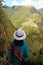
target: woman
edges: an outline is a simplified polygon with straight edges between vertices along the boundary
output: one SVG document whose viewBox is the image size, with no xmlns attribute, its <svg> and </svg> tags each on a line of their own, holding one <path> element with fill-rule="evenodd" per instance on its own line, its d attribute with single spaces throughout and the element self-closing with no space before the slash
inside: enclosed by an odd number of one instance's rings
<svg viewBox="0 0 43 65">
<path fill-rule="evenodd" d="M 9 50 L 8 53 L 8 57 L 10 61 L 13 65 L 25 65 L 25 61 L 27 57 L 28 59 L 29 55 L 29 53 L 28 44 L 23 40 L 26 38 L 26 34 L 22 29 L 18 29 L 18 30 L 14 32 L 14 37 L 15 41 L 14 39 L 10 44 Z"/>
</svg>

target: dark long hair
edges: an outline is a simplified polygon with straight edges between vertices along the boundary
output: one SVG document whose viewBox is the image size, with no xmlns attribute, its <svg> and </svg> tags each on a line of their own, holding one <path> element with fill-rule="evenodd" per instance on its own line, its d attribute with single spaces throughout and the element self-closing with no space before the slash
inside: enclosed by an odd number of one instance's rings
<svg viewBox="0 0 43 65">
<path fill-rule="evenodd" d="M 20 46 L 24 45 L 23 44 L 23 40 L 17 40 L 15 39 L 14 41 L 15 45 Z"/>
</svg>

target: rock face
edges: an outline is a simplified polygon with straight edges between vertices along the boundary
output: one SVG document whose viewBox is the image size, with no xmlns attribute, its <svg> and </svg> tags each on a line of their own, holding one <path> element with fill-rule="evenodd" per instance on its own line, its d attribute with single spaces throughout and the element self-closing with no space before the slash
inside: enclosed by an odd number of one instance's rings
<svg viewBox="0 0 43 65">
<path fill-rule="evenodd" d="M 43 8 L 42 8 L 38 10 L 39 14 L 43 17 Z"/>
</svg>

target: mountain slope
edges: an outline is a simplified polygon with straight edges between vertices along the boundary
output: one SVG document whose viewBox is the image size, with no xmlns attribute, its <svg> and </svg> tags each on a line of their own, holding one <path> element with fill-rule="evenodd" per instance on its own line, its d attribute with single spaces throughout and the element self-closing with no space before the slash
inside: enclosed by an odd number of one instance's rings
<svg viewBox="0 0 43 65">
<path fill-rule="evenodd" d="M 39 14 L 43 17 L 43 8 L 42 8 L 38 10 Z"/>
<path fill-rule="evenodd" d="M 43 27 L 43 8 L 39 9 L 38 11 L 41 17 L 41 21 L 40 26 Z"/>
<path fill-rule="evenodd" d="M 38 14 L 36 9 L 33 7 L 29 7 L 17 6 L 19 7 L 16 6 L 12 8 L 3 8 L 8 16 L 8 17 L 11 21 L 14 26 L 19 27 L 20 27 L 22 23 L 28 21 L 29 19 L 33 19 L 31 20 L 35 22 L 36 23 L 37 23 L 41 22 L 41 18 L 39 14 Z"/>
</svg>

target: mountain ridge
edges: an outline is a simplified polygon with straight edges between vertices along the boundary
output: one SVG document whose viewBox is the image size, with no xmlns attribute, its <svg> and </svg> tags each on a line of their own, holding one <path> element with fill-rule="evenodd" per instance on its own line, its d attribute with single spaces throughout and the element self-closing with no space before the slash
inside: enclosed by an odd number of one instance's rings
<svg viewBox="0 0 43 65">
<path fill-rule="evenodd" d="M 41 22 L 41 18 L 38 12 L 34 7 L 30 7 L 18 6 L 14 6 L 11 8 L 3 8 L 6 13 L 8 17 L 12 22 L 12 23 L 15 27 L 15 25 L 18 27 L 20 27 L 22 23 L 28 21 L 30 19 L 34 20 L 33 21 L 34 23 L 34 21 L 38 23 Z"/>
</svg>

